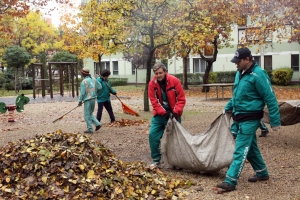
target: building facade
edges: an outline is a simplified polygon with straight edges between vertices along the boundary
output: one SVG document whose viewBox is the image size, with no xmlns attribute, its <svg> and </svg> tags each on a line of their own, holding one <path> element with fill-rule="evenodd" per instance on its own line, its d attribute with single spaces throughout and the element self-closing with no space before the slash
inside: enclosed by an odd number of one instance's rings
<svg viewBox="0 0 300 200">
<path fill-rule="evenodd" d="M 299 58 L 300 44 L 295 42 L 293 43 L 289 43 L 285 40 L 278 44 L 275 40 L 276 35 L 273 34 L 265 39 L 266 44 L 261 46 L 254 45 L 249 48 L 251 51 L 255 61 L 265 70 L 272 70 L 284 67 L 292 68 L 294 71 L 292 82 L 300 82 L 299 63 Z M 129 83 L 146 83 L 146 68 L 141 67 L 136 69 L 132 66 L 131 62 L 125 61 L 121 52 L 117 54 L 108 56 L 103 56 L 101 63 L 102 69 L 109 69 L 111 72 L 111 77 L 116 78 L 127 78 Z M 238 46 L 246 36 L 246 27 L 234 26 L 231 36 L 234 40 L 232 42 L 233 48 L 226 48 L 218 49 L 217 61 L 213 63 L 212 71 L 216 72 L 221 71 L 231 71 L 236 70 L 236 65 L 230 62 Z M 206 62 L 197 55 L 190 55 L 188 61 L 188 73 L 205 73 Z M 164 61 L 170 74 L 177 74 L 183 72 L 183 62 L 181 58 L 175 57 L 174 58 Z M 84 59 L 84 66 L 89 68 L 92 75 L 97 76 L 100 72 L 100 67 L 98 63 L 90 58 Z M 255 40 L 255 38 L 251 38 L 251 40 Z"/>
</svg>

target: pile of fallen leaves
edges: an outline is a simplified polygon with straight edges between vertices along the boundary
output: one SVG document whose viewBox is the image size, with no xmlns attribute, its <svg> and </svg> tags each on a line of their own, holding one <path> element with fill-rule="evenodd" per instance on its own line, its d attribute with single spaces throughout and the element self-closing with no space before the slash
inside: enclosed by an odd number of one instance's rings
<svg viewBox="0 0 300 200">
<path fill-rule="evenodd" d="M 138 126 L 142 124 L 148 123 L 148 121 L 144 120 L 136 120 L 124 119 L 120 119 L 122 120 L 117 120 L 112 123 L 111 123 L 106 126 L 113 127 L 118 127 L 133 126 Z"/>
<path fill-rule="evenodd" d="M 34 138 L 21 140 L 14 143 L 9 143 L 0 149 L 0 199 L 150 199 L 175 199 L 184 195 L 178 189 L 192 185 L 190 181 L 184 181 L 180 179 L 171 179 L 158 170 L 152 170 L 146 167 L 144 163 L 138 162 L 133 163 L 123 162 L 115 158 L 111 151 L 98 142 L 93 141 L 89 137 L 80 134 L 64 133 L 57 130 L 55 134 L 37 135 Z"/>
</svg>

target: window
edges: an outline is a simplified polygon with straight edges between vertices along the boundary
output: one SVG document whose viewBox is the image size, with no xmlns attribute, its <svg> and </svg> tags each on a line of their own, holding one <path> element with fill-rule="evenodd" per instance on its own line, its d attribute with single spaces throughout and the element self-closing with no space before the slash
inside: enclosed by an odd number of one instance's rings
<svg viewBox="0 0 300 200">
<path fill-rule="evenodd" d="M 253 60 L 260 66 L 261 66 L 260 56 L 253 56 Z"/>
<path fill-rule="evenodd" d="M 291 66 L 294 71 L 299 71 L 299 54 L 293 54 L 295 55 L 291 55 Z"/>
<path fill-rule="evenodd" d="M 118 75 L 119 74 L 118 71 L 119 71 L 118 68 L 118 61 L 113 61 L 113 75 Z"/>
<path fill-rule="evenodd" d="M 187 58 L 187 73 L 190 73 L 190 58 Z"/>
<path fill-rule="evenodd" d="M 94 63 L 94 74 L 96 74 L 100 75 L 100 68 L 99 63 L 95 62 Z"/>
<path fill-rule="evenodd" d="M 238 44 L 244 44 L 246 42 L 245 29 L 239 29 L 238 32 Z"/>
<path fill-rule="evenodd" d="M 101 70 L 107 69 L 110 70 L 110 65 L 109 61 L 107 62 L 101 62 Z"/>
<path fill-rule="evenodd" d="M 193 73 L 204 73 L 206 68 L 206 61 L 200 58 L 194 58 L 193 61 Z M 212 67 L 211 70 L 212 72 Z"/>
<path fill-rule="evenodd" d="M 264 56 L 264 69 L 267 70 L 272 70 L 272 56 Z"/>
</svg>

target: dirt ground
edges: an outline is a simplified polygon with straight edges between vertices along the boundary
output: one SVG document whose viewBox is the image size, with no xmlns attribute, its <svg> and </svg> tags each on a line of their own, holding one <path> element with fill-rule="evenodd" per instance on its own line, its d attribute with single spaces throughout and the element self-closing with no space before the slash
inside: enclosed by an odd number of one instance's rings
<svg viewBox="0 0 300 200">
<path fill-rule="evenodd" d="M 277 132 L 272 132 L 269 126 L 270 132 L 266 138 L 262 138 L 258 137 L 258 143 L 268 168 L 270 176 L 270 180 L 264 182 L 250 183 L 246 180 L 254 173 L 249 163 L 246 163 L 238 183 L 237 190 L 229 193 L 219 194 L 215 194 L 212 188 L 224 180 L 226 169 L 223 169 L 217 173 L 208 175 L 181 170 L 161 169 L 170 176 L 193 180 L 197 184 L 186 190 L 186 199 L 277 199 L 291 199 L 300 200 L 300 141 L 299 137 L 300 129 L 300 124 L 283 127 Z M 63 132 L 74 133 L 83 133 L 86 127 L 83 117 L 83 108 L 79 107 L 67 115 L 56 123 L 52 123 L 53 120 L 61 116 L 72 109 L 77 106 L 77 101 L 72 102 L 40 103 L 32 103 L 25 105 L 25 110 L 21 113 L 15 113 L 16 122 L 11 123 L 7 122 L 8 116 L 8 112 L 4 114 L 0 114 L 0 146 L 4 146 L 8 142 L 31 137 L 37 134 L 53 133 L 60 128 Z M 112 104 L 117 120 L 126 119 L 143 119 L 148 122 L 139 126 L 121 127 L 110 127 L 108 114 L 103 111 L 102 128 L 97 132 L 89 136 L 94 139 L 101 142 L 114 152 L 118 158 L 124 161 L 140 161 L 150 164 L 151 161 L 148 140 L 149 123 L 151 118 L 151 112 L 143 112 L 143 100 L 141 96 L 131 96 L 131 98 L 126 98 L 122 99 L 123 102 L 141 114 L 140 118 L 123 114 L 120 102 L 116 99 L 112 100 Z M 184 111 L 182 123 L 190 132 L 195 133 L 203 132 L 208 128 L 210 124 L 221 112 L 228 99 L 226 100 L 218 100 L 212 99 L 205 102 L 205 98 L 188 97 L 187 98 L 187 104 Z"/>
</svg>

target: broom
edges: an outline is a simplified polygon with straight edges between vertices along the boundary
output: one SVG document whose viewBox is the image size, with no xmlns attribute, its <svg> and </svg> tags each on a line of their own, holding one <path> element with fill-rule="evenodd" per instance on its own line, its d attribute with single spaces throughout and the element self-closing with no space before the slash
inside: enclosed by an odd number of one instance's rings
<svg viewBox="0 0 300 200">
<path fill-rule="evenodd" d="M 140 115 L 128 106 L 122 102 L 118 96 L 116 95 L 115 95 L 117 99 L 121 102 L 123 111 L 125 114 L 128 114 L 136 116 L 140 116 Z M 111 88 L 112 87 L 109 87 L 107 83 L 104 81 L 107 86 L 108 87 L 110 91 L 112 91 Z"/>
</svg>

